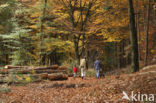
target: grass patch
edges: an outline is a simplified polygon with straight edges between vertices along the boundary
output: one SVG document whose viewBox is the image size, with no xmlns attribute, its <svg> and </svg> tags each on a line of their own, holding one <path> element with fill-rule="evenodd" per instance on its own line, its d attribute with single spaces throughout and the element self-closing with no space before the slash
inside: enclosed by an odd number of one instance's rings
<svg viewBox="0 0 156 103">
<path fill-rule="evenodd" d="M 3 84 L 5 85 L 0 86 L 0 93 L 7 93 L 11 92 L 11 90 L 7 84 Z"/>
<path fill-rule="evenodd" d="M 11 92 L 11 89 L 9 88 L 0 88 L 0 93 L 7 93 Z"/>
<path fill-rule="evenodd" d="M 93 69 L 88 69 L 88 71 L 86 71 L 86 76 L 91 77 L 95 77 L 96 75 L 96 71 Z"/>
<path fill-rule="evenodd" d="M 22 85 L 20 84 L 25 85 L 33 82 L 40 81 L 41 81 L 41 77 L 35 77 L 31 74 L 26 75 L 20 74 L 16 74 L 10 73 L 9 75 L 4 78 L 4 81 L 8 84 Z"/>
</svg>

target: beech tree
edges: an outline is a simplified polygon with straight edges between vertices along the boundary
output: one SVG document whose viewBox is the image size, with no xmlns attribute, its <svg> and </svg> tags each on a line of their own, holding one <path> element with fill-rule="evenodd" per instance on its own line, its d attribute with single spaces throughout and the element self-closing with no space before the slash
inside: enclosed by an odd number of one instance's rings
<svg viewBox="0 0 156 103">
<path fill-rule="evenodd" d="M 148 0 L 147 8 L 147 12 L 146 15 L 147 13 L 146 20 L 145 25 L 146 23 L 145 28 L 145 36 L 146 34 L 145 41 L 145 45 L 146 43 L 145 48 L 145 59 L 144 61 L 145 67 L 148 63 L 148 54 L 149 48 L 148 50 L 149 45 L 148 47 L 149 43 L 149 39 L 148 41 L 149 37 L 148 34 L 149 36 L 149 26 L 150 12 L 150 0 Z"/>
<path fill-rule="evenodd" d="M 127 0 L 128 4 L 128 9 L 129 17 L 129 21 L 130 33 L 131 47 L 131 67 L 134 73 L 135 72 L 139 70 L 139 66 L 138 53 L 138 44 L 137 35 L 137 31 L 135 25 L 135 16 L 133 4 L 133 0 Z"/>
</svg>

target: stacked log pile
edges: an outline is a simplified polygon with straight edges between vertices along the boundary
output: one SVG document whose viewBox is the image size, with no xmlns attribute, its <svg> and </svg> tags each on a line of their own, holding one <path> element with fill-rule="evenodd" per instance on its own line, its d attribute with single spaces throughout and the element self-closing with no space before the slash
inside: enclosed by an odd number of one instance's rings
<svg viewBox="0 0 156 103">
<path fill-rule="evenodd" d="M 52 81 L 53 80 L 67 80 L 68 78 L 67 72 L 67 68 L 63 66 L 54 65 L 45 67 L 41 67 L 29 66 L 14 66 L 8 65 L 3 68 L 5 69 L 1 69 L 0 72 L 0 79 L 2 79 L 6 77 L 10 74 L 19 74 L 26 75 L 30 75 L 36 78 L 47 79 Z"/>
</svg>

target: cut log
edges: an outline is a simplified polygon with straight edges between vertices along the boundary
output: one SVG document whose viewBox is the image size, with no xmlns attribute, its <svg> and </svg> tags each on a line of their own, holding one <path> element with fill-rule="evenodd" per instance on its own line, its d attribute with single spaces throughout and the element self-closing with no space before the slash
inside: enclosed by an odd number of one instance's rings
<svg viewBox="0 0 156 103">
<path fill-rule="evenodd" d="M 55 80 L 67 80 L 68 79 L 68 75 L 64 74 L 48 74 L 48 79 L 52 81 Z"/>
<path fill-rule="evenodd" d="M 3 68 L 8 69 L 33 69 L 37 70 L 35 69 L 41 70 L 50 69 L 55 70 L 59 68 L 59 66 L 58 65 L 54 65 L 46 67 L 41 67 L 27 66 L 15 66 L 7 65 Z"/>
<path fill-rule="evenodd" d="M 35 69 L 37 70 L 33 69 L 32 70 L 26 69 L 21 70 L 23 69 L 20 70 L 16 70 L 2 69 L 4 70 L 0 70 L 0 74 L 4 74 L 13 73 L 26 74 L 36 74 L 47 73 L 51 74 L 49 73 L 66 73 L 66 70 L 49 70 L 51 69 L 47 70 L 41 70 Z"/>
<path fill-rule="evenodd" d="M 42 80 L 43 79 L 47 79 L 48 77 L 48 73 L 44 73 L 42 74 L 41 75 Z"/>
<path fill-rule="evenodd" d="M 22 68 L 28 68 L 30 66 L 17 66 L 7 65 L 3 68 L 8 69 Z"/>
<path fill-rule="evenodd" d="M 2 79 L 0 79 L 0 84 L 1 84 L 8 83 Z"/>
<path fill-rule="evenodd" d="M 30 74 L 28 73 L 32 74 L 36 74 L 47 73 L 51 74 L 49 73 L 66 73 L 66 71 L 64 70 L 20 70 L 22 71 L 17 71 L 17 73 L 26 74 Z"/>
<path fill-rule="evenodd" d="M 56 64 L 57 65 L 52 65 L 53 70 L 54 69 L 58 69 L 59 66 Z"/>
<path fill-rule="evenodd" d="M 6 83 L 13 84 L 11 83 L 15 84 L 18 84 L 25 83 L 20 81 L 25 81 L 25 80 L 27 77 L 34 78 L 33 81 L 34 82 L 39 82 L 43 80 L 48 79 L 52 81 L 57 80 L 67 80 L 68 78 L 69 77 L 65 74 L 59 73 L 47 74 L 49 73 L 45 73 L 41 74 L 24 74 L 20 76 L 15 74 L 12 75 L 16 75 L 15 76 L 17 80 L 18 81 L 10 81 L 10 78 L 8 82 L 5 78 L 6 77 L 10 75 L 6 74 L 5 77 L 1 77 L 0 80 L 0 84 Z"/>
<path fill-rule="evenodd" d="M 57 65 L 51 65 L 53 66 L 45 67 L 39 67 L 33 68 L 36 70 L 46 70 L 47 69 L 56 70 L 60 67 Z"/>
<path fill-rule="evenodd" d="M 62 70 L 67 70 L 67 67 L 63 66 L 61 66 L 57 69 Z"/>
<path fill-rule="evenodd" d="M 0 69 L 0 74 L 8 74 L 8 69 L 2 69 L 1 71 Z"/>
<path fill-rule="evenodd" d="M 14 75 L 18 74 L 22 74 L 23 76 L 26 75 L 33 77 L 36 79 L 42 79 L 57 80 L 66 80 L 68 79 L 67 70 L 66 72 L 67 68 L 65 66 L 61 66 L 59 67 L 58 65 L 54 65 L 46 67 L 42 67 L 26 66 L 14 66 L 9 65 L 5 66 L 5 69 L 0 70 L 0 74 L 2 78 L 2 79 L 8 76 L 10 73 Z M 17 75 L 16 77 L 20 79 L 21 79 L 20 76 Z M 3 73 L 3 78 L 2 76 Z"/>
<path fill-rule="evenodd" d="M 0 79 L 5 77 L 7 75 L 0 75 Z"/>
</svg>

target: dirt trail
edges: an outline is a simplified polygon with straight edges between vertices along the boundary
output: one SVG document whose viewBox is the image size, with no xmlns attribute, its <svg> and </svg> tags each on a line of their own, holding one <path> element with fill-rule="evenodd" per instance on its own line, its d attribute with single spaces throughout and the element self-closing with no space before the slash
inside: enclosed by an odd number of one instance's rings
<svg viewBox="0 0 156 103">
<path fill-rule="evenodd" d="M 7 93 L 1 93 L 0 96 L 0 102 L 7 103 L 128 103 L 128 101 L 122 100 L 122 96 L 123 96 L 122 92 L 125 91 L 129 93 L 132 91 L 140 91 L 147 92 L 151 92 L 156 94 L 156 78 L 155 74 L 146 73 L 138 72 L 140 73 L 130 74 L 126 74 L 115 76 L 106 76 L 105 78 L 97 79 L 92 77 L 88 77 L 83 80 L 81 78 L 77 78 L 75 79 L 71 77 L 67 80 L 65 81 L 48 81 L 37 83 L 28 84 L 27 86 L 10 86 L 11 88 L 11 92 Z"/>
<path fill-rule="evenodd" d="M 119 84 L 123 84 L 124 81 L 119 79 L 120 78 L 113 76 L 108 77 L 99 79 L 93 78 L 89 78 L 89 77 L 84 80 L 80 79 L 82 78 L 77 78 L 75 79 L 71 77 L 66 81 L 51 81 L 53 82 L 48 81 L 39 83 L 36 83 L 30 84 L 26 86 L 11 86 L 11 92 L 9 93 L 4 93 L 0 94 L 1 100 L 2 101 L 5 103 L 83 103 L 81 102 L 87 103 L 91 102 L 92 103 L 96 102 L 101 103 L 105 103 L 112 101 L 112 103 L 114 103 L 121 100 L 122 94 L 122 89 L 125 89 Z"/>
</svg>

